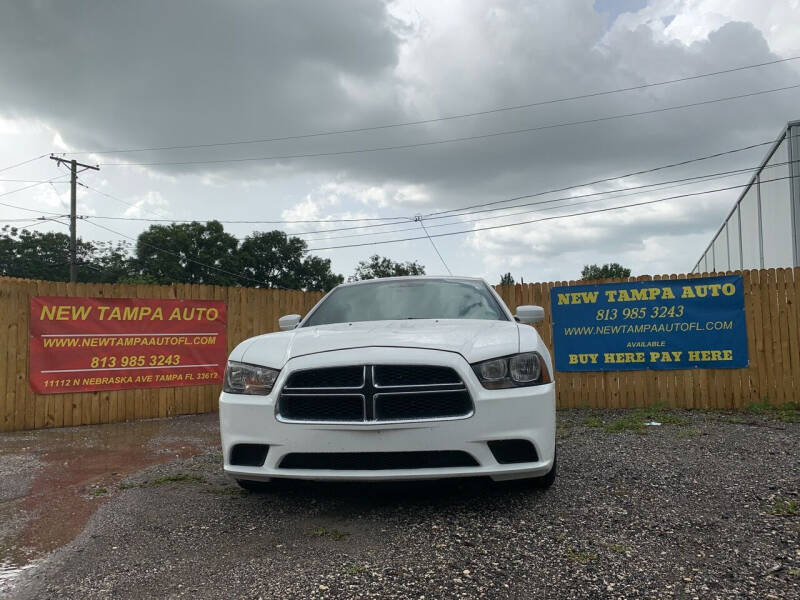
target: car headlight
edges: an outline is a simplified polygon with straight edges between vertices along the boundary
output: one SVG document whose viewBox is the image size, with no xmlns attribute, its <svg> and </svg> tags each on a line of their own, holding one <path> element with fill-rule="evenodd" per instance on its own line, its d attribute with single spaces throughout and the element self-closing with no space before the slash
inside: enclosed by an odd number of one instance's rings
<svg viewBox="0 0 800 600">
<path fill-rule="evenodd" d="M 480 362 L 471 366 L 484 387 L 488 389 L 500 389 L 544 384 L 550 382 L 550 377 L 543 359 L 537 352 L 528 352 Z"/>
<path fill-rule="evenodd" d="M 278 376 L 280 371 L 266 367 L 230 361 L 226 365 L 223 388 L 224 392 L 236 394 L 261 395 L 266 395 L 270 393 Z"/>
</svg>

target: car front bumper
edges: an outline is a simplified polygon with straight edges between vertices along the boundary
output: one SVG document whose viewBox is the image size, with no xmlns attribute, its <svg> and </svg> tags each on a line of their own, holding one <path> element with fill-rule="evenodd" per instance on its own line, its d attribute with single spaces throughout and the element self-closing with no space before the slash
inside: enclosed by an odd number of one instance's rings
<svg viewBox="0 0 800 600">
<path fill-rule="evenodd" d="M 486 476 L 499 480 L 535 477 L 547 474 L 553 465 L 555 446 L 555 392 L 553 383 L 502 390 L 486 390 L 480 383 L 468 363 L 459 354 L 429 350 L 375 347 L 322 353 L 291 359 L 283 369 L 271 395 L 256 396 L 222 393 L 220 397 L 220 426 L 226 473 L 238 479 L 267 480 L 275 477 L 320 480 L 402 480 Z M 415 422 L 321 423 L 281 422 L 276 416 L 276 398 L 289 373 L 293 370 L 364 364 L 417 364 L 450 366 L 458 372 L 472 396 L 474 411 L 469 417 Z M 470 455 L 478 465 L 472 466 L 421 468 L 363 469 L 357 470 L 284 468 L 279 465 L 288 453 L 354 453 L 415 452 L 421 451 L 462 451 Z M 534 462 L 499 463 L 487 444 L 495 440 L 527 440 L 535 447 L 537 458 Z M 262 466 L 231 465 L 232 448 L 238 444 L 261 444 L 270 446 Z"/>
</svg>

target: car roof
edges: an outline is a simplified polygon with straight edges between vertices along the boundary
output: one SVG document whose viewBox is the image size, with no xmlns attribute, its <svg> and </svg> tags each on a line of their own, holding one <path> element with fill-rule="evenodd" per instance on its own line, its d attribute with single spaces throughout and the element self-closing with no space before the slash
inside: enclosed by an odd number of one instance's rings
<svg viewBox="0 0 800 600">
<path fill-rule="evenodd" d="M 451 276 L 444 276 L 424 275 L 422 276 L 403 276 L 369 279 L 339 284 L 337 287 L 344 287 L 365 284 L 388 281 L 403 281 L 426 280 L 436 280 L 465 281 L 487 283 L 483 278 L 475 277 Z"/>
</svg>

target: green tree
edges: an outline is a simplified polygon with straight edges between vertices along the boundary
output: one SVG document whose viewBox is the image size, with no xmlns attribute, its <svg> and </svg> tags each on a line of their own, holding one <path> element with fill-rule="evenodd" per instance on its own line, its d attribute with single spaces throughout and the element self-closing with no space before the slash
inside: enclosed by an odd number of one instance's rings
<svg viewBox="0 0 800 600">
<path fill-rule="evenodd" d="M 343 282 L 343 276 L 332 273 L 330 260 L 314 256 L 305 256 L 307 246 L 305 241 L 297 237 L 291 237 L 279 230 L 267 232 L 256 232 L 245 238 L 239 249 L 239 260 L 244 275 L 251 279 L 264 282 L 264 287 L 277 287 L 299 289 L 328 290 Z M 249 281 L 247 285 L 255 284 Z"/>
<path fill-rule="evenodd" d="M 425 275 L 425 267 L 416 261 L 412 262 L 395 262 L 388 258 L 374 254 L 367 260 L 360 261 L 353 275 L 347 279 L 353 281 L 399 276 L 420 275 Z"/>
<path fill-rule="evenodd" d="M 92 242 L 92 255 L 78 268 L 79 280 L 97 283 L 116 283 L 131 280 L 135 271 L 135 265 L 130 253 L 131 245 L 127 242 Z"/>
<path fill-rule="evenodd" d="M 165 225 L 154 225 L 139 235 L 136 246 L 135 272 L 130 275 L 134 278 L 143 278 L 158 284 L 183 283 L 231 286 L 242 283 L 239 276 L 241 272 L 237 239 L 224 231 L 222 224 L 217 221 L 210 221 L 206 223 L 197 222 Z"/>
<path fill-rule="evenodd" d="M 0 234 L 0 275 L 12 277 L 38 279 L 54 281 L 69 281 L 69 236 L 62 233 L 32 231 L 5 226 Z M 91 264 L 96 249 L 93 245 L 78 239 L 76 257 L 80 264 Z M 80 281 L 87 281 L 86 274 L 90 269 L 79 269 Z"/>
<path fill-rule="evenodd" d="M 585 265 L 581 273 L 581 279 L 586 280 L 591 280 L 617 278 L 627 278 L 631 275 L 631 270 L 622 266 L 617 263 L 605 264 L 601 267 L 595 264 L 589 265 Z"/>
<path fill-rule="evenodd" d="M 157 225 L 140 234 L 135 247 L 135 256 L 131 256 L 131 246 L 126 242 L 85 242 L 79 239 L 77 248 L 78 278 L 80 282 L 113 283 L 169 284 L 174 282 L 233 286 L 278 287 L 293 289 L 329 290 L 343 281 L 343 277 L 332 272 L 330 260 L 306 254 L 306 242 L 279 231 L 251 234 L 240 245 L 237 239 L 225 232 L 220 222 L 213 221 L 206 224 L 200 223 Z M 0 276 L 62 281 L 69 280 L 69 237 L 62 233 L 30 231 L 6 226 L 0 232 Z"/>
<path fill-rule="evenodd" d="M 515 281 L 513 277 L 510 272 L 509 272 L 501 276 L 500 285 L 503 286 L 514 285 Z"/>
</svg>

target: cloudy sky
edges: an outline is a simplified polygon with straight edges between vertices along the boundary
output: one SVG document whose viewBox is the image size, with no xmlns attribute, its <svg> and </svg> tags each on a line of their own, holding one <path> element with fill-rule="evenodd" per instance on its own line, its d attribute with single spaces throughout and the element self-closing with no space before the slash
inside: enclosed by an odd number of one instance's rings
<svg viewBox="0 0 800 600">
<path fill-rule="evenodd" d="M 417 214 L 431 233 L 468 232 L 433 239 L 453 273 L 498 278 L 506 271 L 530 281 L 577 278 L 584 263 L 622 262 L 638 273 L 680 273 L 690 270 L 737 197 L 737 189 L 619 210 L 490 229 L 475 230 L 745 183 L 746 173 L 662 189 L 639 186 L 757 166 L 767 146 L 639 176 L 615 179 L 624 174 L 772 140 L 788 120 L 800 119 L 800 88 L 620 119 L 603 119 L 800 84 L 800 60 L 624 92 L 549 103 L 545 102 L 800 56 L 800 0 L 436 0 L 358 0 L 273 2 L 184 0 L 36 2 L 0 3 L 0 169 L 54 151 L 102 167 L 82 174 L 79 194 L 80 236 L 90 240 L 126 239 L 150 225 L 148 221 L 100 219 L 110 217 L 248 221 L 328 221 L 319 223 L 229 224 L 225 228 L 237 236 L 274 228 L 302 234 L 311 249 L 357 244 L 375 244 L 315 252 L 332 259 L 335 271 L 349 275 L 359 260 L 373 253 L 422 262 L 432 275 L 445 271 L 427 238 L 379 245 L 375 242 L 424 236 Z M 69 187 L 54 161 L 43 158 L 0 173 L 0 195 L 33 184 L 0 200 L 29 210 L 0 206 L 0 222 L 67 211 Z M 441 212 L 490 203 L 489 208 L 521 207 L 487 212 Z M 36 228 L 66 231 L 65 226 L 49 221 Z"/>
</svg>

